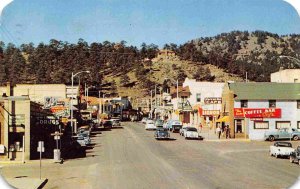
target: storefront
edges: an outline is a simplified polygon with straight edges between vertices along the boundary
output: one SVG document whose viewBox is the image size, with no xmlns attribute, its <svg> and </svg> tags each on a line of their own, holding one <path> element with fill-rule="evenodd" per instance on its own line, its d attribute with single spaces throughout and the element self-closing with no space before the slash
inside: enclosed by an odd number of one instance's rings
<svg viewBox="0 0 300 189">
<path fill-rule="evenodd" d="M 300 94 L 299 96 L 300 87 L 300 83 L 229 83 L 224 89 L 223 96 L 224 102 L 222 105 L 222 115 L 229 117 L 229 121 L 231 132 L 231 136 L 235 138 L 248 138 L 252 140 L 263 140 L 266 131 L 273 131 L 282 128 L 300 128 Z"/>
</svg>

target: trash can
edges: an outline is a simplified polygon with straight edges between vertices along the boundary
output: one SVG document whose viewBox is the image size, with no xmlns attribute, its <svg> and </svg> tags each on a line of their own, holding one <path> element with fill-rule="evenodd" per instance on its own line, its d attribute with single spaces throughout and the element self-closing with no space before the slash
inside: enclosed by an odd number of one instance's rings
<svg viewBox="0 0 300 189">
<path fill-rule="evenodd" d="M 61 157 L 61 154 L 60 149 L 54 149 L 54 161 L 60 161 Z"/>
</svg>

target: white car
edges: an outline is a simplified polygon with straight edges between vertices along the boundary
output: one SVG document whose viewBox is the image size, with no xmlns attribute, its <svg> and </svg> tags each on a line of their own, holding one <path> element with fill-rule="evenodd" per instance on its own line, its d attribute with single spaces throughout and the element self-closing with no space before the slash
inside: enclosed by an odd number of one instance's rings
<svg viewBox="0 0 300 189">
<path fill-rule="evenodd" d="M 156 127 L 153 120 L 147 120 L 146 124 L 145 125 L 145 130 L 155 130 L 156 128 Z"/>
<path fill-rule="evenodd" d="M 197 129 L 193 127 L 186 127 L 186 131 L 185 129 L 184 134 L 185 139 L 199 139 L 199 135 Z"/>
<path fill-rule="evenodd" d="M 148 119 L 149 118 L 143 117 L 141 121 L 142 123 L 146 124 L 146 123 Z"/>
<path fill-rule="evenodd" d="M 292 145 L 290 142 L 275 142 L 274 145 L 270 146 L 270 156 L 275 156 L 277 159 L 280 155 L 281 157 L 286 156 L 290 156 L 291 153 L 294 152 L 294 148 L 293 150 Z"/>
</svg>

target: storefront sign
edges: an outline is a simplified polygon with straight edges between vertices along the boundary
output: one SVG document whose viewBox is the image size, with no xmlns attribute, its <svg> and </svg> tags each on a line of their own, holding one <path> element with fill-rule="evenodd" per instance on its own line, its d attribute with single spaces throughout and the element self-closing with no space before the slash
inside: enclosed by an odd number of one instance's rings
<svg viewBox="0 0 300 189">
<path fill-rule="evenodd" d="M 206 97 L 208 98 L 204 98 L 204 103 L 207 104 L 221 104 L 222 102 L 222 98 L 220 97 Z"/>
<path fill-rule="evenodd" d="M 234 108 L 234 117 L 238 117 L 253 118 L 280 118 L 281 116 L 281 109 L 277 108 Z"/>
<path fill-rule="evenodd" d="M 215 116 L 220 114 L 220 110 L 203 110 L 202 115 L 203 115 L 206 116 L 204 115 L 209 116 Z"/>
<path fill-rule="evenodd" d="M 12 126 L 16 126 L 25 125 L 25 114 L 17 114 L 15 115 L 9 116 L 9 125 Z"/>
</svg>

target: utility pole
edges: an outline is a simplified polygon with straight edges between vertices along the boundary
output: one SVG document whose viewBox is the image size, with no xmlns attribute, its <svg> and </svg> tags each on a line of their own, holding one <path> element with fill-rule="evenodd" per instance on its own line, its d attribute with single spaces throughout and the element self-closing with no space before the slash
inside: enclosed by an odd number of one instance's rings
<svg viewBox="0 0 300 189">
<path fill-rule="evenodd" d="M 153 99 L 152 95 L 152 91 L 151 89 L 151 93 L 150 106 L 150 117 L 152 120 L 152 104 L 153 100 L 152 97 Z"/>
</svg>

